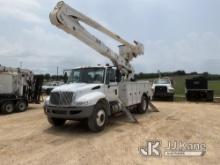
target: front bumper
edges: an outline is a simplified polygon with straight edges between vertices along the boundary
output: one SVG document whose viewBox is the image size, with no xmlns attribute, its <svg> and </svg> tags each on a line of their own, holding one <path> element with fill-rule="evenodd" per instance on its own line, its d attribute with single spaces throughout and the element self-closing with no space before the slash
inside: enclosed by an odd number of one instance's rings
<svg viewBox="0 0 220 165">
<path fill-rule="evenodd" d="M 170 97 L 174 96 L 174 93 L 162 92 L 155 92 L 153 95 L 153 97 Z"/>
<path fill-rule="evenodd" d="M 45 106 L 44 109 L 45 113 L 48 117 L 59 118 L 70 120 L 73 119 L 80 119 L 87 118 L 91 116 L 94 109 L 94 106 L 84 107 L 66 107 L 50 106 Z"/>
</svg>

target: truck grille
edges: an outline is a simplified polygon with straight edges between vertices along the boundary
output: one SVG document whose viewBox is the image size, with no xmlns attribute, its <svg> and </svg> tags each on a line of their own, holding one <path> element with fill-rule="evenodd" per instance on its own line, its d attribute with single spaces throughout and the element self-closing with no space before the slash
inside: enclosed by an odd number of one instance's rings
<svg viewBox="0 0 220 165">
<path fill-rule="evenodd" d="M 167 93 L 167 87 L 165 86 L 159 86 L 155 87 L 155 93 Z"/>
<path fill-rule="evenodd" d="M 52 92 L 50 95 L 50 103 L 54 105 L 71 105 L 73 97 L 73 93 L 71 92 Z"/>
</svg>

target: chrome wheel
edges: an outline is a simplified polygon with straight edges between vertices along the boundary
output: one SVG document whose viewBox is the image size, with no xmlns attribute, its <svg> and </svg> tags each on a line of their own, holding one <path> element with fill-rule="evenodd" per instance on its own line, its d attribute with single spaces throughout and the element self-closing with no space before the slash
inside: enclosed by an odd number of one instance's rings
<svg viewBox="0 0 220 165">
<path fill-rule="evenodd" d="M 88 119 L 88 125 L 90 130 L 94 132 L 98 132 L 102 131 L 105 127 L 107 122 L 108 122 L 107 105 L 106 106 L 105 102 L 99 101 L 101 102 L 98 102 L 95 106 L 91 116 Z"/>
<path fill-rule="evenodd" d="M 142 108 L 145 112 L 147 108 L 147 101 L 144 99 L 142 103 Z"/>
<path fill-rule="evenodd" d="M 97 112 L 96 121 L 98 126 L 101 127 L 105 124 L 105 111 L 101 109 L 102 110 L 99 110 L 98 114 Z"/>
</svg>

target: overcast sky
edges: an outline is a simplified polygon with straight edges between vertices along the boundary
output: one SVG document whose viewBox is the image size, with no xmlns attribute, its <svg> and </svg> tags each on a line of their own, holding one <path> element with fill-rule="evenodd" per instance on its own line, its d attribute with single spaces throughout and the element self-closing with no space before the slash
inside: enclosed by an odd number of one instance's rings
<svg viewBox="0 0 220 165">
<path fill-rule="evenodd" d="M 188 72 L 195 71 L 202 72 L 207 71 L 213 73 L 220 73 L 220 0 L 108 0 L 65 0 L 66 3 L 98 21 L 117 34 L 131 42 L 135 40 L 143 43 L 145 47 L 145 55 L 138 58 L 133 61 L 136 72 L 143 72 L 170 71 L 183 69 Z M 83 65 L 92 65 L 110 63 L 109 59 L 106 59 L 73 37 L 51 25 L 49 19 L 49 13 L 58 1 L 56 0 L 0 0 L 0 20 L 1 24 L 0 31 L 0 64 L 7 66 L 18 67 L 22 61 L 23 68 L 28 68 L 33 70 L 37 73 L 56 73 L 56 65 L 61 69 L 72 68 Z M 97 33 L 101 40 L 116 50 L 119 43 L 115 42 L 103 35 Z"/>
</svg>

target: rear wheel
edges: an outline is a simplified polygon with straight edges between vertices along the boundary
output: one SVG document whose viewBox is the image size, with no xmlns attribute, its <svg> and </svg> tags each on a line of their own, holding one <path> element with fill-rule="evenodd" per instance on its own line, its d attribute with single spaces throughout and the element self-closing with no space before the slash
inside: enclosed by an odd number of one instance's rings
<svg viewBox="0 0 220 165">
<path fill-rule="evenodd" d="M 98 132 L 102 131 L 105 127 L 106 124 L 108 120 L 107 112 L 106 108 L 107 109 L 105 104 L 101 102 L 100 102 L 98 103 L 97 103 L 92 114 L 88 119 L 88 125 L 90 130 L 94 132 Z"/>
<path fill-rule="evenodd" d="M 48 121 L 51 125 L 56 127 L 64 125 L 66 121 L 65 119 L 61 119 L 57 118 L 48 117 Z"/>
<path fill-rule="evenodd" d="M 15 107 L 17 108 L 15 109 L 19 112 L 23 112 L 27 110 L 27 105 L 26 101 L 22 100 L 21 100 L 17 102 Z"/>
<path fill-rule="evenodd" d="M 14 103 L 10 101 L 5 103 L 4 103 L 1 108 L 1 111 L 5 114 L 9 114 L 13 112 L 14 110 Z"/>
<path fill-rule="evenodd" d="M 146 110 L 147 112 L 149 102 L 148 97 L 144 96 L 142 96 L 141 102 L 138 106 L 138 110 L 136 111 L 140 114 L 142 114 L 146 113 Z"/>
</svg>

